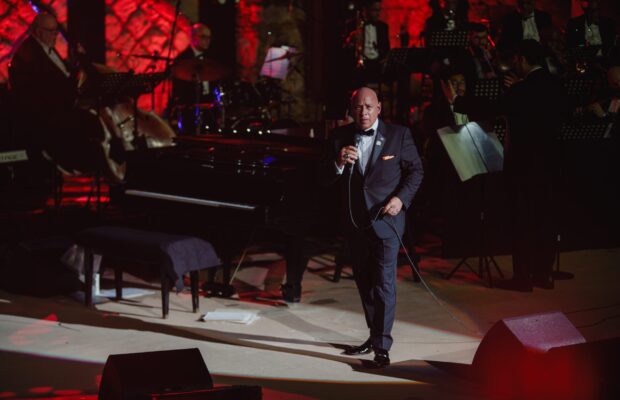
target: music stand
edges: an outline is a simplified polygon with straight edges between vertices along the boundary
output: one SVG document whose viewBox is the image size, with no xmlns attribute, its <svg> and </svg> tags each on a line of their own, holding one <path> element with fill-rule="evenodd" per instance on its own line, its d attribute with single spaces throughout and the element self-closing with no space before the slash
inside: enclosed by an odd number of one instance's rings
<svg viewBox="0 0 620 400">
<path fill-rule="evenodd" d="M 601 50 L 601 46 L 582 46 L 569 49 L 567 53 L 567 59 L 572 62 L 576 65 L 582 65 L 584 69 L 590 64 L 594 63 L 596 61 L 599 50 Z"/>
<path fill-rule="evenodd" d="M 505 118 L 501 117 L 499 117 L 494 121 L 493 128 L 493 132 L 503 146 L 507 130 L 507 124 Z"/>
<path fill-rule="evenodd" d="M 484 97 L 489 99 L 493 101 L 498 99 L 500 95 L 502 86 L 500 80 L 496 78 L 492 78 L 490 79 L 479 79 L 474 82 L 473 96 L 478 97 Z"/>
<path fill-rule="evenodd" d="M 492 172 L 499 172 L 503 170 L 503 147 L 493 132 L 488 133 L 474 121 L 465 125 L 444 127 L 437 131 L 451 161 L 454 166 L 461 181 L 466 181 L 476 176 L 481 175 L 479 211 L 479 240 L 478 271 L 477 273 L 467 261 L 468 257 L 463 257 L 445 278 L 449 280 L 459 268 L 464 265 L 482 280 L 485 270 L 488 277 L 489 287 L 493 287 L 490 266 L 494 266 L 501 278 L 505 277 L 493 257 L 487 253 L 484 233 L 485 229 L 485 204 L 484 200 L 485 176 Z"/>
<path fill-rule="evenodd" d="M 429 32 L 428 42 L 427 40 L 426 46 L 432 48 L 466 48 L 469 44 L 469 35 L 468 31 L 462 30 L 456 30 L 452 31 L 433 31 Z"/>
<path fill-rule="evenodd" d="M 586 106 L 590 100 L 591 95 L 595 90 L 598 83 L 596 79 L 587 77 L 576 77 L 563 82 L 572 106 Z"/>
</svg>

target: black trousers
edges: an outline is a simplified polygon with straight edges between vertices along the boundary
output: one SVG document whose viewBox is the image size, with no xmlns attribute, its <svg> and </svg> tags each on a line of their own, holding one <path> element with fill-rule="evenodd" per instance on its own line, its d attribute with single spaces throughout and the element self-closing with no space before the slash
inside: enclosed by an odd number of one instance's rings
<svg viewBox="0 0 620 400">
<path fill-rule="evenodd" d="M 396 236 L 386 239 L 380 239 L 370 230 L 351 232 L 348 237 L 351 253 L 351 257 L 355 279 L 361 300 L 367 325 L 370 331 L 370 338 L 374 347 L 387 350 L 391 348 L 393 341 L 391 333 L 395 317 L 397 261 L 400 243 Z"/>
<path fill-rule="evenodd" d="M 525 174 L 509 177 L 509 187 L 512 227 L 512 246 L 514 278 L 518 280 L 541 279 L 548 279 L 551 275 L 556 249 L 556 235 L 553 188 L 553 177 L 541 174 Z"/>
</svg>

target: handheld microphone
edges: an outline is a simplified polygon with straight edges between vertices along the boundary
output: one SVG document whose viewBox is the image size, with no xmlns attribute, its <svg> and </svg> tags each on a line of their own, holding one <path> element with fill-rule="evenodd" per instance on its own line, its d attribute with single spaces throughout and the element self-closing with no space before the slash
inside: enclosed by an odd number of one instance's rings
<svg viewBox="0 0 620 400">
<path fill-rule="evenodd" d="M 358 155 L 358 160 L 361 149 L 362 141 L 362 136 L 359 134 L 355 134 L 354 137 L 354 145 L 357 149 Z M 351 168 L 356 163 L 354 162 L 350 164 Z"/>
</svg>

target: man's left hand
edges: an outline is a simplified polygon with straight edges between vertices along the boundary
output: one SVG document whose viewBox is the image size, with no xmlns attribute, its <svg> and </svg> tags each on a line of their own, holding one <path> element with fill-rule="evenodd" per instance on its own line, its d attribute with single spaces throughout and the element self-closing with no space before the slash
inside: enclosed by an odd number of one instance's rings
<svg viewBox="0 0 620 400">
<path fill-rule="evenodd" d="M 402 201 L 397 197 L 395 196 L 390 199 L 388 203 L 384 206 L 383 214 L 387 214 L 393 216 L 397 215 L 401 210 L 403 205 Z"/>
</svg>

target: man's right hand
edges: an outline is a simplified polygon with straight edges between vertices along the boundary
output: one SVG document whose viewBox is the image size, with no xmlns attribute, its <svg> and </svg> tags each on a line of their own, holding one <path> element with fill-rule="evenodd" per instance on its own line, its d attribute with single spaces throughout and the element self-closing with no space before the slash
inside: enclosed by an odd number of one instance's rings
<svg viewBox="0 0 620 400">
<path fill-rule="evenodd" d="M 354 146 L 353 145 L 342 147 L 339 153 L 339 156 L 336 162 L 339 168 L 343 168 L 346 163 L 353 164 L 357 161 L 358 157 L 358 149 Z"/>
</svg>

